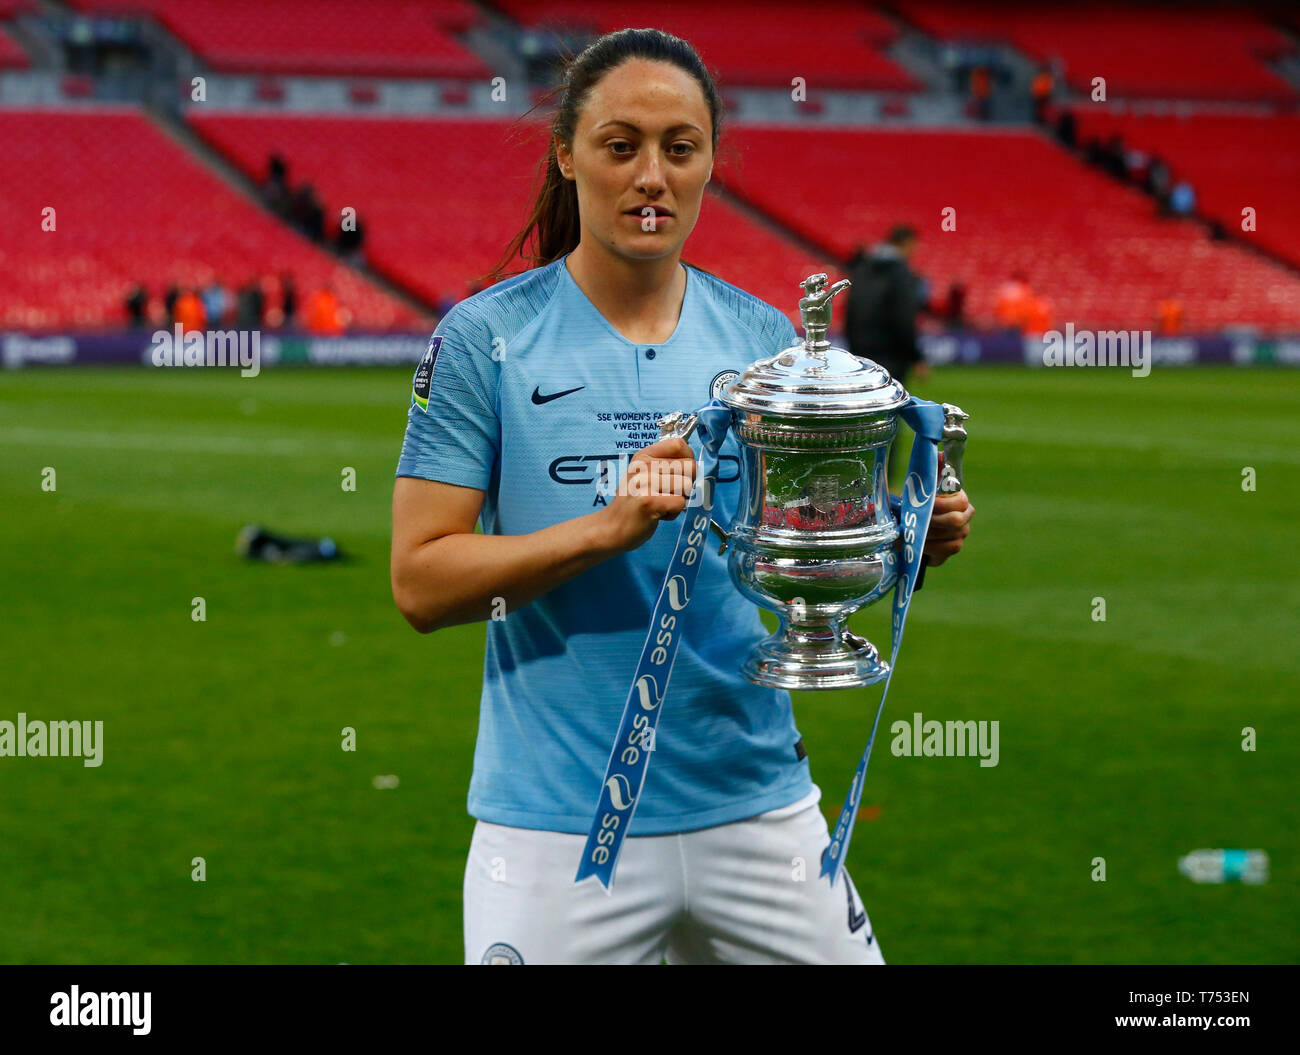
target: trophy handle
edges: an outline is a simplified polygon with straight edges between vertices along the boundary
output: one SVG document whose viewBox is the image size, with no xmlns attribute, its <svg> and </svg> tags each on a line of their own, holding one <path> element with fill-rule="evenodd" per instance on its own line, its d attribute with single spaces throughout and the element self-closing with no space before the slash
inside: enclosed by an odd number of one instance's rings
<svg viewBox="0 0 1300 1055">
<path fill-rule="evenodd" d="M 660 440 L 673 436 L 679 436 L 685 440 L 689 440 L 695 429 L 698 419 L 698 412 L 688 413 L 676 410 L 656 420 L 660 430 Z"/>
<path fill-rule="evenodd" d="M 970 416 L 954 404 L 943 403 L 945 415 L 941 447 L 944 457 L 944 467 L 938 486 L 938 492 L 944 494 L 953 494 L 963 490 L 962 478 L 964 453 L 968 436 L 964 423 Z"/>
<path fill-rule="evenodd" d="M 698 412 L 688 413 L 680 411 L 673 411 L 656 421 L 661 431 L 660 440 L 675 435 L 689 441 L 698 421 Z M 710 517 L 709 526 L 721 540 L 718 553 L 722 554 L 727 549 L 731 534 Z"/>
<path fill-rule="evenodd" d="M 732 533 L 726 530 L 714 520 L 710 517 L 709 526 L 719 538 L 721 540 L 718 551 L 719 556 L 724 553 L 728 547 Z"/>
</svg>

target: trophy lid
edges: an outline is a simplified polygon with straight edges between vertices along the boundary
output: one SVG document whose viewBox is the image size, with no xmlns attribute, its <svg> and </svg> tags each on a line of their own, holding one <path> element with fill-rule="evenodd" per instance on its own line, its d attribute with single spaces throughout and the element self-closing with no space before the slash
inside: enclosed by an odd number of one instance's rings
<svg viewBox="0 0 1300 1055">
<path fill-rule="evenodd" d="M 827 275 L 818 273 L 800 283 L 806 294 L 799 302 L 805 334 L 804 340 L 773 357 L 756 361 L 718 397 L 732 408 L 781 415 L 841 417 L 895 411 L 906 405 L 910 397 L 902 385 L 877 363 L 831 345 L 824 339 L 831 315 L 831 297 L 851 284 L 846 278 L 826 289 Z"/>
</svg>

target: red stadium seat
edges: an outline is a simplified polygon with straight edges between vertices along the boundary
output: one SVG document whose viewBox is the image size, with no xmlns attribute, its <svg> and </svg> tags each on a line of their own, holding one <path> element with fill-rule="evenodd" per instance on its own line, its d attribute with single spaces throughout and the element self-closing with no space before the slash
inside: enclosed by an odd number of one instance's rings
<svg viewBox="0 0 1300 1055">
<path fill-rule="evenodd" d="M 74 99 L 85 99 L 94 97 L 95 85 L 94 78 L 88 75 L 80 74 L 67 74 L 60 79 L 60 91 L 65 98 Z"/>
<path fill-rule="evenodd" d="M 355 206 L 367 229 L 367 254 L 373 265 L 433 304 L 466 297 L 470 281 L 491 268 L 525 221 L 535 174 L 545 147 L 545 127 L 537 122 L 519 126 L 503 120 L 422 120 L 310 116 L 223 114 L 193 111 L 190 117 L 198 133 L 253 177 L 261 179 L 269 153 L 278 152 L 288 160 L 291 181 L 309 180 L 322 195 L 332 216 L 344 205 Z M 790 307 L 791 318 L 798 320 L 792 277 L 827 269 L 828 260 L 807 254 L 714 195 L 708 195 L 685 255 L 688 260 L 778 305 Z M 364 144 L 364 149 L 340 151 L 340 143 Z"/>
<path fill-rule="evenodd" d="M 18 69 L 27 67 L 31 64 L 29 57 L 20 45 L 15 41 L 0 26 L 0 68 Z"/>
<path fill-rule="evenodd" d="M 913 91 L 921 85 L 882 51 L 895 37 L 893 25 L 885 16 L 863 5 L 845 0 L 826 0 L 810 10 L 779 0 L 660 0 L 634 25 L 649 25 L 682 37 L 692 43 L 708 66 L 724 84 L 790 88 L 792 76 L 804 76 L 809 90 L 854 88 L 878 90 Z M 629 26 L 627 7 L 582 0 L 505 0 L 496 5 L 524 25 L 535 28 L 550 26 L 588 27 L 601 34 Z"/>
<path fill-rule="evenodd" d="M 467 0 L 369 0 L 363 5 L 332 0 L 73 0 L 73 5 L 83 11 L 150 13 L 212 67 L 225 72 L 265 73 L 299 73 L 358 76 L 488 78 L 491 72 L 477 56 L 462 46 L 453 36 L 477 23 L 480 14 Z"/>
<path fill-rule="evenodd" d="M 278 79 L 263 77 L 258 80 L 255 87 L 255 97 L 259 102 L 278 103 L 283 101 L 285 94 L 284 86 Z"/>
<path fill-rule="evenodd" d="M 1182 6 L 1143 6 L 1104 0 L 1076 5 L 1029 3 L 970 4 L 959 0 L 900 0 L 897 6 L 905 18 L 930 35 L 946 41 L 1008 42 L 1038 61 L 1061 60 L 1070 86 L 1077 92 L 1091 93 L 1093 77 L 1105 77 L 1108 99 L 1127 97 L 1219 100 L 1295 100 L 1296 92 L 1263 62 L 1289 47 L 1287 40 L 1250 11 L 1228 5 L 1204 9 Z"/>
<path fill-rule="evenodd" d="M 732 126 L 726 159 L 720 158 L 713 178 L 789 227 L 845 258 L 858 245 L 878 241 L 894 224 L 909 223 L 920 233 L 914 264 L 939 296 L 953 280 L 967 285 L 966 311 L 978 322 L 993 326 L 996 290 L 1014 269 L 1026 272 L 1037 292 L 1047 297 L 1058 320 L 1079 326 L 1151 328 L 1159 301 L 1173 293 L 1187 305 L 1186 328 L 1205 332 L 1242 321 L 1293 332 L 1300 328 L 1300 278 L 1243 248 L 1211 242 L 1198 223 L 1158 218 L 1151 198 L 1083 165 L 1068 152 L 1032 132 L 811 129 Z M 956 231 L 941 230 L 942 209 L 955 209 Z M 789 165 L 790 157 L 815 157 L 817 166 Z"/>
<path fill-rule="evenodd" d="M 1198 211 L 1221 222 L 1230 231 L 1242 233 L 1243 208 L 1254 208 L 1257 229 L 1242 236 L 1300 266 L 1300 115 L 1265 115 L 1253 113 L 1141 116 L 1115 114 L 1102 108 L 1080 107 L 1077 111 L 1079 137 L 1106 137 L 1119 132 L 1126 146 L 1162 156 L 1175 180 L 1186 176 L 1196 191 Z"/>
<path fill-rule="evenodd" d="M 431 319 L 376 287 L 225 184 L 137 111 L 121 108 L 68 111 L 0 111 L 0 186 L 0 224 L 8 234 L 0 243 L 0 326 L 33 330 L 117 327 L 125 322 L 123 300 L 129 285 L 139 280 L 157 297 L 170 283 L 202 284 L 214 279 L 236 286 L 267 273 L 292 272 L 302 295 L 329 282 L 360 328 L 427 328 Z M 55 231 L 41 230 L 45 208 L 54 208 Z"/>
</svg>

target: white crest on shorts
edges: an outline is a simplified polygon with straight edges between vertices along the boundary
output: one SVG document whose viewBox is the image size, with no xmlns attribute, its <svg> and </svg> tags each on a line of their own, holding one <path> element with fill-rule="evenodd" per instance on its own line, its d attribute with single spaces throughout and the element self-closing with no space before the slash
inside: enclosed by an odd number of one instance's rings
<svg viewBox="0 0 1300 1055">
<path fill-rule="evenodd" d="M 520 953 L 511 945 L 504 943 L 495 943 L 486 950 L 480 962 L 484 965 L 522 965 L 524 961 Z"/>
</svg>

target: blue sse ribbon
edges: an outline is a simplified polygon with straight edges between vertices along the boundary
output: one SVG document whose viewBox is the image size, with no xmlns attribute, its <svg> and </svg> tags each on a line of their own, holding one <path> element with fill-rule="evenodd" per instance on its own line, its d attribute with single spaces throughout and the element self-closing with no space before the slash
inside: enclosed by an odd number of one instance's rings
<svg viewBox="0 0 1300 1055">
<path fill-rule="evenodd" d="M 700 409 L 696 427 L 702 442 L 695 484 L 686 507 L 676 547 L 652 614 L 650 626 L 603 779 L 601 792 L 575 883 L 595 875 L 609 893 L 618 857 L 642 790 L 663 701 L 681 639 L 681 613 L 687 607 L 699 570 L 703 548 L 709 541 L 709 519 L 713 504 L 719 452 L 729 430 L 731 410 L 716 398 Z"/>
<path fill-rule="evenodd" d="M 644 784 L 656 730 L 681 637 L 680 613 L 688 606 L 708 535 L 720 449 L 729 430 L 731 411 L 716 397 L 700 409 L 696 427 L 702 442 L 695 483 L 664 583 L 653 611 L 650 626 L 603 779 L 602 788 L 575 882 L 595 876 L 609 894 L 618 858 Z M 895 589 L 890 670 L 871 734 L 831 841 L 823 855 L 821 873 L 834 883 L 840 862 L 846 856 L 878 723 L 895 665 L 935 496 L 937 469 L 937 445 L 942 436 L 944 414 L 940 405 L 913 397 L 900 414 L 916 434 L 900 509 L 904 560 Z"/>
<path fill-rule="evenodd" d="M 914 587 L 921 565 L 924 545 L 937 488 L 938 444 L 942 437 L 945 414 L 941 405 L 913 397 L 900 414 L 916 434 L 900 503 L 900 528 L 903 540 L 902 559 L 893 600 L 890 665 L 870 736 L 861 758 L 829 844 L 822 856 L 820 874 L 834 884 L 841 863 L 847 854 L 880 718 L 894 672 Z"/>
</svg>

